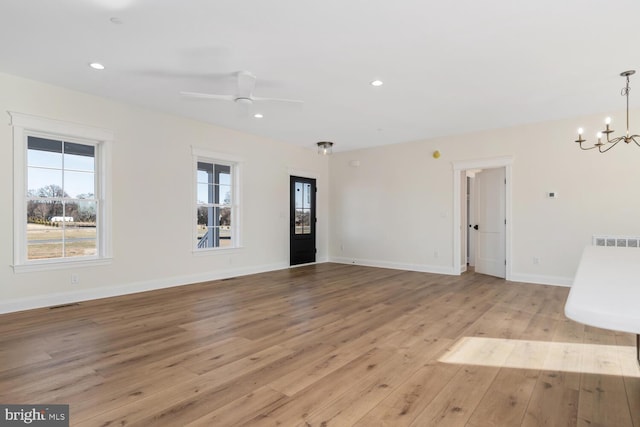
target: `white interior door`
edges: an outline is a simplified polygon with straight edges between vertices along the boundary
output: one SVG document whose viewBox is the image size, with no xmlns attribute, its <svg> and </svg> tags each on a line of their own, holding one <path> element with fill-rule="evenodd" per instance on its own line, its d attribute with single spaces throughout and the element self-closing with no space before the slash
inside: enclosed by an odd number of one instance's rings
<svg viewBox="0 0 640 427">
<path fill-rule="evenodd" d="M 505 173 L 504 167 L 494 169 L 486 169 L 476 174 L 475 180 L 476 212 L 475 219 L 477 226 L 475 233 L 476 247 L 475 256 L 476 260 L 475 271 L 479 273 L 505 278 L 506 274 L 506 206 L 505 200 L 506 196 Z"/>
<path fill-rule="evenodd" d="M 475 223 L 476 208 L 475 201 L 475 175 L 467 177 L 468 187 L 468 198 L 467 202 L 468 222 L 466 225 L 468 233 L 468 254 L 467 261 L 470 267 L 475 267 L 475 262 L 476 254 L 475 256 L 476 244 L 476 232 L 471 228 Z"/>
</svg>

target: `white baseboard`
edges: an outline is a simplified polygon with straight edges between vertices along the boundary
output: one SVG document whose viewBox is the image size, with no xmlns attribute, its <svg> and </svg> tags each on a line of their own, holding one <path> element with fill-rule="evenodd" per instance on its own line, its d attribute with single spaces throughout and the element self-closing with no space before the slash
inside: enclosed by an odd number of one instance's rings
<svg viewBox="0 0 640 427">
<path fill-rule="evenodd" d="M 459 275 L 464 266 L 460 266 L 458 271 L 454 271 L 453 267 L 428 265 L 408 264 L 384 261 L 360 259 L 355 259 L 340 257 L 330 257 L 329 262 L 358 265 L 414 271 L 450 275 Z M 569 287 L 573 284 L 573 277 L 567 277 L 538 275 L 522 274 L 517 273 L 511 274 L 510 281 L 537 284 L 551 285 Z"/>
<path fill-rule="evenodd" d="M 285 269 L 290 267 L 285 263 L 275 263 L 277 264 L 264 265 L 252 267 L 226 270 L 221 272 L 211 272 L 194 275 L 181 276 L 137 282 L 127 284 L 51 294 L 9 300 L 0 302 L 0 314 L 73 303 L 136 293 L 215 280 Z"/>
<path fill-rule="evenodd" d="M 211 272 L 195 275 L 181 276 L 145 281 L 113 286 L 50 294 L 24 298 L 18 298 L 0 302 L 0 314 L 73 303 L 136 293 L 203 282 L 291 268 L 287 263 L 276 263 L 274 264 L 227 270 L 220 272 Z M 344 258 L 340 257 L 329 257 L 329 259 L 323 258 L 315 263 L 329 262 L 384 268 L 449 275 L 459 275 L 452 267 L 402 263 L 374 260 Z M 574 278 L 524 274 L 511 274 L 510 281 L 561 286 L 571 286 Z"/>
<path fill-rule="evenodd" d="M 421 264 L 410 264 L 376 260 L 358 259 L 339 257 L 330 257 L 329 262 L 375 267 L 412 271 L 449 275 L 456 275 L 460 273 L 448 266 L 440 266 Z"/>
<path fill-rule="evenodd" d="M 535 275 L 527 274 L 513 273 L 509 279 L 510 281 L 519 282 L 538 284 L 550 285 L 568 287 L 572 287 L 574 277 L 547 276 L 545 275 Z"/>
</svg>

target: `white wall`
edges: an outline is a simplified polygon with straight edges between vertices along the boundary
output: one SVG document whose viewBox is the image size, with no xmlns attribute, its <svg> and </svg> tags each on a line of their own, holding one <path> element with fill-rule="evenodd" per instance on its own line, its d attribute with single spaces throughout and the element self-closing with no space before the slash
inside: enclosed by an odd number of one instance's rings
<svg viewBox="0 0 640 427">
<path fill-rule="evenodd" d="M 640 198 L 637 193 L 640 182 L 640 147 L 622 143 L 606 154 L 580 150 L 574 142 L 576 129 L 581 126 L 595 133 L 603 124 L 604 115 L 586 117 L 486 131 L 335 154 L 330 161 L 330 259 L 334 261 L 447 273 L 453 273 L 453 162 L 513 155 L 513 199 L 511 276 L 512 280 L 565 285 L 571 284 L 584 246 L 589 245 L 593 234 L 640 235 Z M 624 130 L 624 111 L 619 111 L 613 118 L 618 135 Z M 547 199 L 545 192 L 558 191 L 559 199 Z M 432 152 L 437 149 L 443 154 L 439 159 L 432 158 Z M 640 111 L 631 111 L 632 118 L 640 116 Z M 359 161 L 359 167 L 349 166 L 353 160 Z M 538 265 L 533 264 L 533 257 L 541 259 Z"/>
<path fill-rule="evenodd" d="M 116 136 L 112 149 L 113 171 L 113 261 L 111 265 L 40 272 L 14 273 L 12 266 L 12 131 L 7 113 L 3 120 L 6 125 L 0 128 L 0 239 L 0 312 L 10 311 L 199 281 L 288 267 L 289 171 L 306 172 L 318 179 L 318 261 L 326 260 L 328 252 L 328 160 L 316 152 L 239 132 L 135 107 L 37 82 L 0 74 L 0 110 L 18 112 L 113 130 Z M 231 154 L 244 160 L 242 172 L 242 226 L 243 248 L 227 252 L 193 255 L 192 250 L 192 145 L 203 149 Z M 71 285 L 71 273 L 78 274 L 79 284 Z"/>
</svg>

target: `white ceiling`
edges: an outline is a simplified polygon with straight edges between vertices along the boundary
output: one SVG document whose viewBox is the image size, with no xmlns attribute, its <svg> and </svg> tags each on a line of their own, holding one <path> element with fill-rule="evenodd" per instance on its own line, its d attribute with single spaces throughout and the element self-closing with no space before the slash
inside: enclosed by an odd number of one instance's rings
<svg viewBox="0 0 640 427">
<path fill-rule="evenodd" d="M 396 0 L 0 0 L 0 71 L 224 126 L 311 148 L 320 140 L 334 141 L 336 152 L 466 132 L 624 109 L 621 71 L 640 68 L 640 32 L 636 24 L 640 11 L 639 0 L 459 0 L 455 1 Z M 233 102 L 183 98 L 180 91 L 234 94 L 233 72 L 247 70 L 258 76 L 254 96 L 303 99 L 303 106 L 255 102 L 253 110 L 264 114 L 264 119 L 239 118 Z M 640 73 L 634 77 L 638 95 L 631 94 L 631 107 L 640 105 Z M 107 68 L 98 72 L 86 66 L 96 60 Z M 374 78 L 385 81 L 378 89 L 368 85 Z"/>
</svg>

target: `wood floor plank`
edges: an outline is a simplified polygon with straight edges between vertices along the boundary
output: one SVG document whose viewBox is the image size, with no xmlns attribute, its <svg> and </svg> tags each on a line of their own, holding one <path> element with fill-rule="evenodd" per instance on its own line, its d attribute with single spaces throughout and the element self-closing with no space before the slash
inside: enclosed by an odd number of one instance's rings
<svg viewBox="0 0 640 427">
<path fill-rule="evenodd" d="M 15 403 L 51 403 L 70 404 L 72 426 L 277 426 L 394 426 L 602 426 L 640 427 L 640 373 L 633 355 L 634 336 L 587 327 L 564 318 L 563 308 L 568 288 L 517 283 L 470 272 L 455 276 L 327 263 L 85 302 L 62 307 L 0 315 L 0 401 Z"/>
<path fill-rule="evenodd" d="M 248 421 L 253 417 L 255 413 L 262 411 L 266 408 L 276 405 L 287 396 L 268 387 L 262 387 L 236 400 L 185 425 L 187 427 L 235 426 L 240 425 Z"/>
<path fill-rule="evenodd" d="M 422 411 L 451 380 L 457 372 L 461 369 L 461 365 L 439 363 L 434 360 L 423 365 L 408 379 L 353 425 L 359 427 L 371 427 L 375 426 L 394 427 L 405 427 L 411 425 L 421 413 Z"/>
<path fill-rule="evenodd" d="M 585 342 L 592 344 L 590 352 L 584 356 L 583 367 L 588 372 L 582 373 L 578 412 L 578 426 L 605 426 L 634 427 L 629 408 L 622 369 L 619 364 L 619 354 L 616 348 L 616 342 L 615 335 L 600 329 L 588 327 L 585 334 Z"/>
<path fill-rule="evenodd" d="M 476 407 L 483 397 L 499 371 L 499 368 L 467 365 L 462 367 L 451 380 L 437 395 L 417 416 L 410 426 L 414 427 L 429 426 L 437 427 L 446 426 L 465 426 Z"/>
</svg>

